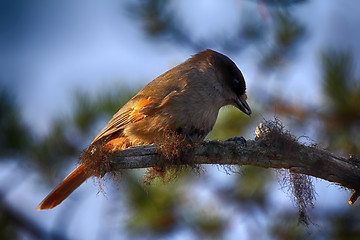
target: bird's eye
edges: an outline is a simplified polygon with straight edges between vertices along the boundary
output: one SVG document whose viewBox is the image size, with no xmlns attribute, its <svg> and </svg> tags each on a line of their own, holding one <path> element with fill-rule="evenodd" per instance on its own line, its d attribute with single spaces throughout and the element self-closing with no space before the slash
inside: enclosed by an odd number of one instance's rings
<svg viewBox="0 0 360 240">
<path fill-rule="evenodd" d="M 245 91 L 245 84 L 243 80 L 236 77 L 233 78 L 232 87 L 234 91 L 235 92 L 239 94 L 243 94 Z"/>
</svg>

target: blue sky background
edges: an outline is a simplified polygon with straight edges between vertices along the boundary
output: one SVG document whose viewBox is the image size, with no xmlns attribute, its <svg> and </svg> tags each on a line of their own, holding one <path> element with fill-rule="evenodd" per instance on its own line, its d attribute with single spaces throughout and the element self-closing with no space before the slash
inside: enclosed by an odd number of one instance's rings
<svg viewBox="0 0 360 240">
<path fill-rule="evenodd" d="M 50 116 L 68 111 L 72 93 L 78 88 L 92 92 L 97 91 L 99 87 L 123 84 L 139 88 L 170 68 L 185 60 L 194 53 L 191 49 L 164 41 L 151 40 L 143 33 L 140 22 L 134 21 L 122 4 L 116 1 L 80 1 L 58 1 L 52 2 L 40 1 L 30 4 L 14 1 L 6 23 L 2 22 L 3 36 L 0 40 L 0 68 L 1 79 L 16 90 L 20 102 L 24 107 L 24 117 L 41 132 L 46 130 Z M 360 17 L 357 13 L 357 1 L 346 0 L 341 2 L 329 1 L 325 4 L 318 1 L 309 1 L 305 4 L 295 5 L 293 11 L 307 27 L 307 37 L 294 61 L 276 75 L 263 75 L 256 65 L 261 54 L 255 45 L 237 55 L 230 56 L 242 70 L 247 80 L 249 92 L 256 91 L 258 86 L 265 84 L 267 91 L 277 92 L 290 100 L 303 101 L 309 104 L 319 104 L 320 99 L 319 87 L 320 83 L 319 62 L 321 51 L 335 47 L 349 49 L 357 56 L 359 51 L 357 25 L 360 21 Z M 174 1 L 172 10 L 186 31 L 195 39 L 199 39 L 232 33 L 232 29 L 237 27 L 241 14 L 258 7 L 255 1 L 224 1 L 220 4 L 216 1 L 188 1 Z"/>
<path fill-rule="evenodd" d="M 68 115 L 73 106 L 71 101 L 76 88 L 92 94 L 121 84 L 137 90 L 165 71 L 185 60 L 195 53 L 192 49 L 168 41 L 152 40 L 142 30 L 141 23 L 134 20 L 122 2 L 109 0 L 105 1 L 52 1 L 38 0 L 31 3 L 20 1 L 5 1 L 0 3 L 0 84 L 12 88 L 15 97 L 22 107 L 22 116 L 35 132 L 40 135 L 46 134 L 53 119 L 60 115 Z M 355 56 L 355 74 L 359 75 L 360 6 L 358 1 L 348 0 L 339 1 L 329 0 L 325 1 L 308 1 L 304 4 L 294 6 L 291 11 L 300 19 L 307 29 L 306 37 L 294 59 L 280 71 L 269 73 L 261 71 L 257 63 L 261 53 L 255 44 L 238 53 L 229 55 L 242 71 L 247 81 L 250 106 L 268 94 L 274 94 L 287 101 L 322 109 L 320 60 L 321 51 L 333 48 L 350 50 Z M 173 2 L 169 11 L 173 12 L 185 31 L 195 40 L 232 34 L 232 30 L 249 10 L 258 13 L 259 1 L 232 0 L 222 1 L 197 1 L 185 0 Z M 111 184 L 107 184 L 109 194 L 105 197 L 100 194 L 96 195 L 97 186 L 89 181 L 78 190 L 82 196 L 81 209 L 74 214 L 69 222 L 69 236 L 73 239 L 97 239 L 101 236 L 109 236 L 102 239 L 116 239 L 113 234 L 123 228 L 121 220 L 111 214 L 111 202 L 118 199 L 113 195 L 120 194 Z M 34 174 L 25 174 L 10 162 L 1 162 L 0 175 L 5 176 L 11 172 L 26 176 L 26 180 L 7 196 L 7 200 L 37 222 L 52 229 L 57 218 L 62 218 L 67 204 L 78 204 L 75 193 L 74 198 L 53 211 L 36 212 L 35 207 L 50 189 L 38 188 L 39 178 Z M 315 208 L 329 207 L 340 208 L 347 207 L 348 193 L 331 184 L 318 180 L 316 186 L 318 194 Z M 236 216 L 233 221 L 234 227 L 229 236 L 242 236 L 246 239 L 250 239 L 243 230 L 246 226 L 244 216 Z M 286 195 L 279 189 L 279 185 L 274 185 L 272 200 L 278 202 L 281 207 L 293 207 Z M 200 183 L 194 186 L 198 195 L 193 197 L 216 201 L 212 194 L 203 189 L 207 183 Z M 225 174 L 211 168 L 209 172 L 214 174 L 214 182 L 224 184 L 232 179 Z M 181 232 L 174 239 L 182 239 L 190 233 Z M 310 131 L 303 134 L 315 139 Z M 120 218 L 126 218 L 126 210 Z M 63 226 L 57 226 L 60 232 Z M 28 193 L 24 198 L 23 191 Z"/>
</svg>

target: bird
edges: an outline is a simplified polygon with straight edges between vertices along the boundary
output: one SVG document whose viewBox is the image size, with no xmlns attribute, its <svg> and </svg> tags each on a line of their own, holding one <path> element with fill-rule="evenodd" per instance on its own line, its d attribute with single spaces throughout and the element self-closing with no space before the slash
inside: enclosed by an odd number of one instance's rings
<svg viewBox="0 0 360 240">
<path fill-rule="evenodd" d="M 246 83 L 242 73 L 233 61 L 228 57 L 211 49 L 207 49 L 192 56 L 187 60 L 164 73 L 149 83 L 124 105 L 113 116 L 91 143 L 85 152 L 87 160 L 80 163 L 38 206 L 36 210 L 51 209 L 63 202 L 73 191 L 89 178 L 97 174 L 89 170 L 97 152 L 108 152 L 125 149 L 135 145 L 161 144 L 165 146 L 170 143 L 164 137 L 164 133 L 171 132 L 184 136 L 194 142 L 201 142 L 213 128 L 220 108 L 227 105 L 233 105 L 247 115 L 251 115 L 252 111 L 247 102 Z"/>
</svg>

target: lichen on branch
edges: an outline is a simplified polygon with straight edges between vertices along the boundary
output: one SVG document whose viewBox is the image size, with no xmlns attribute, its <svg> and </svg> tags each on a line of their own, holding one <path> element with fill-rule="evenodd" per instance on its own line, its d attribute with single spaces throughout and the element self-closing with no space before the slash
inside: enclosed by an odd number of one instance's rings
<svg viewBox="0 0 360 240">
<path fill-rule="evenodd" d="M 352 156 L 348 158 L 338 156 L 315 145 L 308 145 L 299 143 L 296 138 L 286 131 L 279 121 L 275 120 L 266 122 L 257 128 L 257 137 L 253 140 L 247 140 L 247 147 L 240 142 L 234 141 L 208 141 L 197 145 L 191 149 L 193 158 L 193 164 L 245 165 L 251 165 L 265 168 L 288 169 L 290 173 L 302 174 L 319 178 L 332 182 L 349 189 L 354 192 L 353 196 L 350 198 L 349 203 L 354 203 L 359 195 L 360 185 L 360 161 L 356 158 Z M 155 145 L 148 145 L 132 147 L 121 151 L 116 151 L 110 154 L 107 160 L 110 166 L 109 171 L 116 171 L 126 169 L 156 167 L 163 163 Z"/>
</svg>

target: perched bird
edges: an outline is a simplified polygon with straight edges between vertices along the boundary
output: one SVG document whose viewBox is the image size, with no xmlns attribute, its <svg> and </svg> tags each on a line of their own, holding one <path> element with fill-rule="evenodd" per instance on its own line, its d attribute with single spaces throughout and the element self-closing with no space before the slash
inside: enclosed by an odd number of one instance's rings
<svg viewBox="0 0 360 240">
<path fill-rule="evenodd" d="M 169 131 L 185 136 L 193 141 L 202 141 L 214 126 L 220 107 L 227 105 L 234 105 L 247 115 L 251 115 L 251 110 L 246 101 L 246 84 L 242 74 L 233 61 L 226 56 L 212 50 L 205 50 L 193 56 L 186 61 L 173 68 L 155 79 L 147 85 L 121 108 L 110 120 L 104 128 L 92 142 L 86 152 L 89 159 L 99 149 L 106 151 L 121 150 L 135 145 L 156 144 L 167 144 L 166 140 L 162 140 L 165 133 Z M 87 169 L 91 166 L 91 161 L 84 161 L 69 174 L 40 204 L 37 209 L 50 209 L 58 205 L 88 178 L 95 174 Z"/>
</svg>

